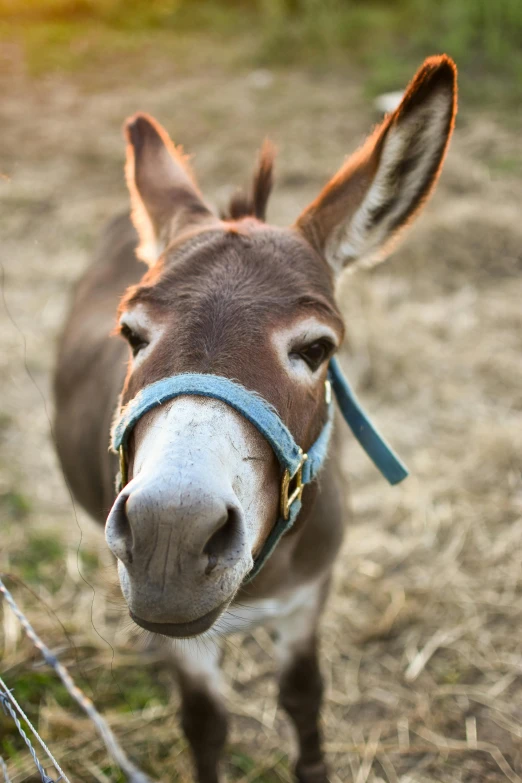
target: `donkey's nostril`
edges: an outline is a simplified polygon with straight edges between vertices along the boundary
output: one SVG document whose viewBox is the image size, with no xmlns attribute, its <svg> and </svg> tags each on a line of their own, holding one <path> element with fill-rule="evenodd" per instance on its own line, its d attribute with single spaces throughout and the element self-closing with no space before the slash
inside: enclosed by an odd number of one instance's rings
<svg viewBox="0 0 522 783">
<path fill-rule="evenodd" d="M 240 517 L 237 511 L 233 508 L 228 510 L 227 514 L 220 521 L 221 523 L 216 531 L 210 537 L 207 541 L 203 549 L 203 554 L 208 556 L 208 563 L 205 569 L 205 575 L 210 574 L 220 560 L 223 565 L 231 565 L 236 561 L 242 534 Z"/>
<path fill-rule="evenodd" d="M 133 538 L 131 528 L 127 514 L 126 507 L 128 496 L 123 493 L 121 493 L 116 500 L 109 514 L 107 521 L 105 534 L 108 545 L 113 554 L 121 561 L 127 565 L 133 564 Z"/>
</svg>

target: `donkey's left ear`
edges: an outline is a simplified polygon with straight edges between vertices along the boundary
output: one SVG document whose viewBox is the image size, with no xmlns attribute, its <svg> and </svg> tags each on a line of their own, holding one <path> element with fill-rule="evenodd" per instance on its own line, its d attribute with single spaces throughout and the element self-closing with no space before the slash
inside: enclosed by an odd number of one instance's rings
<svg viewBox="0 0 522 783">
<path fill-rule="evenodd" d="M 403 227 L 415 216 L 430 194 L 437 180 L 453 130 L 457 105 L 456 66 L 449 57 L 443 55 L 427 59 L 412 80 L 397 110 L 391 113 L 327 185 L 318 197 L 299 217 L 296 227 L 328 261 L 336 274 L 356 261 L 371 262 L 384 258 Z"/>
</svg>

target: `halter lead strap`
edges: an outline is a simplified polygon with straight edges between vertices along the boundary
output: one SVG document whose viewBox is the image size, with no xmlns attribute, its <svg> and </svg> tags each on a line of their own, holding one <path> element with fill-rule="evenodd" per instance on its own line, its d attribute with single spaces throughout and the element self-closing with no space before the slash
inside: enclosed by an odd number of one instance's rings
<svg viewBox="0 0 522 783">
<path fill-rule="evenodd" d="M 296 443 L 292 435 L 273 407 L 258 394 L 225 377 L 207 374 L 180 374 L 157 381 L 142 389 L 121 411 L 113 426 L 111 442 L 113 450 L 120 454 L 120 477 L 122 487 L 127 483 L 127 469 L 126 450 L 130 433 L 141 417 L 151 410 L 179 396 L 192 395 L 217 399 L 225 402 L 251 422 L 269 442 L 283 470 L 279 517 L 245 581 L 251 581 L 272 553 L 282 535 L 291 528 L 301 508 L 301 497 L 304 486 L 316 477 L 326 458 L 333 422 L 332 388 L 345 419 L 359 442 L 390 483 L 396 484 L 408 475 L 407 469 L 372 424 L 355 397 L 336 360 L 332 359 L 329 366 L 329 379 L 326 384 L 327 420 L 319 436 L 306 455 Z"/>
<path fill-rule="evenodd" d="M 329 363 L 329 378 L 340 409 L 345 420 L 362 447 L 376 466 L 391 485 L 396 485 L 408 476 L 408 469 L 377 429 L 363 409 L 342 371 L 335 356 Z"/>
</svg>

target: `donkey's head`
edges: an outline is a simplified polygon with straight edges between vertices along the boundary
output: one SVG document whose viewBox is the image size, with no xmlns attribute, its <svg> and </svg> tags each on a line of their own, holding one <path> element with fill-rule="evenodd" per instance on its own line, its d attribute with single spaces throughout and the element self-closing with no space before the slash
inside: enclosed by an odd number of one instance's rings
<svg viewBox="0 0 522 783">
<path fill-rule="evenodd" d="M 234 199 L 227 219 L 221 219 L 206 205 L 179 150 L 173 146 L 164 130 L 150 118 L 139 114 L 127 123 L 128 154 L 127 171 L 135 224 L 141 239 L 139 255 L 151 266 L 139 284 L 127 291 L 120 304 L 119 329 L 130 345 L 131 357 L 122 399 L 123 404 L 156 380 L 184 373 L 212 374 L 235 380 L 270 403 L 305 451 L 315 441 L 325 422 L 325 382 L 328 362 L 341 343 L 344 328 L 334 295 L 335 280 L 345 267 L 382 258 L 434 188 L 452 132 L 456 107 L 456 71 L 446 56 L 428 59 L 412 81 L 399 108 L 388 116 L 289 229 L 274 228 L 263 221 L 271 182 L 272 155 L 264 148 L 250 198 Z M 186 394 L 146 413 L 134 427 L 128 446 L 128 478 L 108 517 L 106 535 L 109 546 L 118 559 L 121 585 L 133 619 L 146 629 L 172 636 L 192 636 L 209 629 L 237 592 L 278 517 L 281 469 L 270 445 L 253 425 L 224 402 Z M 305 488 L 301 519 L 309 513 L 316 492 L 313 484 Z"/>
</svg>

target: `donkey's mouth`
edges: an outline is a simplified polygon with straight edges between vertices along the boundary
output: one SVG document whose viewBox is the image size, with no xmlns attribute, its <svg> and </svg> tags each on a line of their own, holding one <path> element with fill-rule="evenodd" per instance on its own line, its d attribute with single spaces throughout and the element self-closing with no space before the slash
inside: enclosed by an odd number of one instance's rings
<svg viewBox="0 0 522 783">
<path fill-rule="evenodd" d="M 229 599 L 198 619 L 184 623 L 160 623 L 147 621 L 139 617 L 130 611 L 130 617 L 135 623 L 144 629 L 153 633 L 175 638 L 188 638 L 200 635 L 211 628 L 212 626 L 229 604 Z"/>
</svg>

